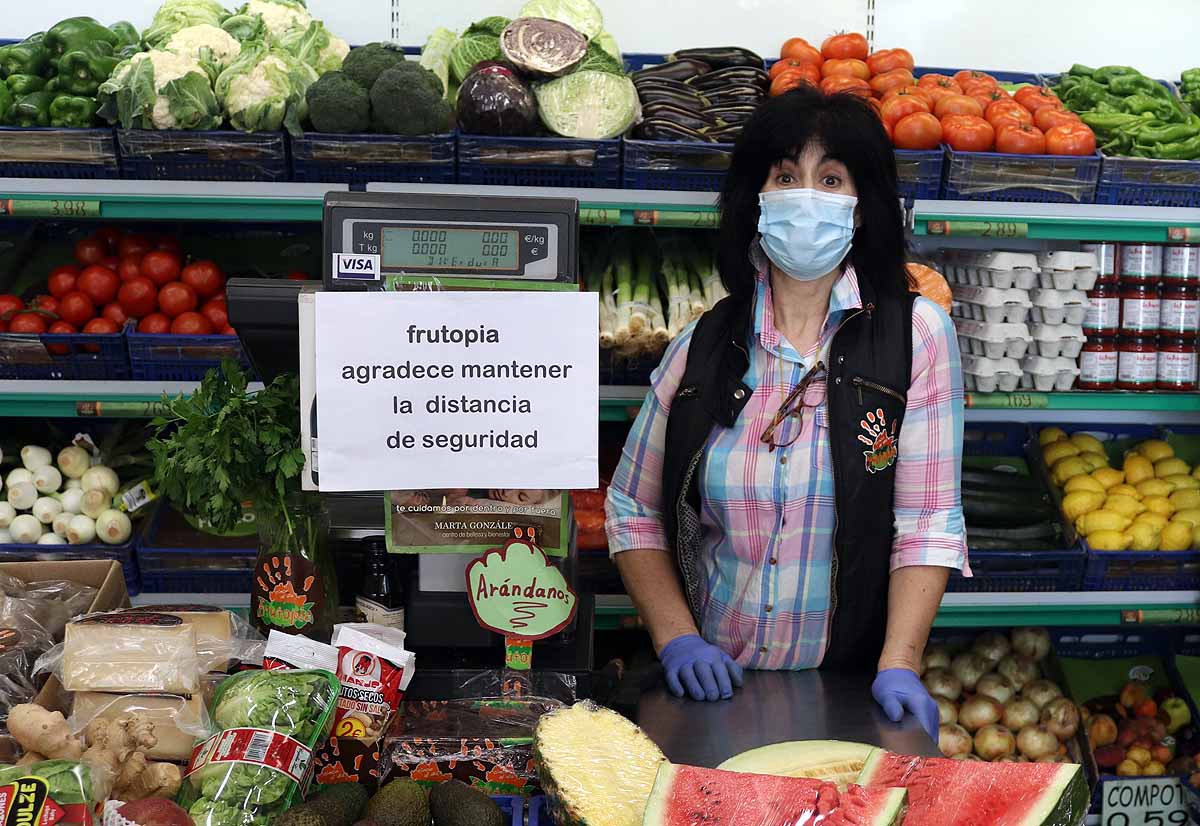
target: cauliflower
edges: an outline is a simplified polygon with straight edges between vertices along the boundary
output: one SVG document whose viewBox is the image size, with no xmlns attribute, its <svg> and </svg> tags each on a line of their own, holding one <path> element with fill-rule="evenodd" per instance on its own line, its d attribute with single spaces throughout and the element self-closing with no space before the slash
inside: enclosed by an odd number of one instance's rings
<svg viewBox="0 0 1200 826">
<path fill-rule="evenodd" d="M 305 93 L 308 87 L 317 80 L 317 74 L 312 68 L 286 51 L 265 49 L 261 44 L 252 46 L 248 44 L 238 59 L 219 76 L 216 85 L 216 93 L 223 104 L 233 128 L 249 132 L 278 130 L 282 125 L 294 133 L 299 133 L 300 122 L 306 115 Z"/>
<path fill-rule="evenodd" d="M 317 57 L 314 67 L 319 74 L 339 70 L 350 49 L 349 44 L 342 38 L 331 35 L 329 44 L 321 50 Z"/>
<path fill-rule="evenodd" d="M 194 72 L 203 75 L 207 81 L 207 74 L 195 56 L 160 50 L 137 54 L 133 59 L 137 63 L 139 58 L 150 61 L 154 69 L 154 88 L 157 93 L 151 114 L 151 121 L 154 129 L 171 129 L 178 128 L 178 121 L 171 109 L 171 99 L 163 94 L 165 88 L 170 82 Z"/>
<path fill-rule="evenodd" d="M 162 49 L 186 56 L 193 56 L 202 61 L 211 60 L 218 70 L 229 64 L 241 52 L 241 45 L 239 41 L 221 28 L 207 24 L 202 24 L 183 29 L 173 35 Z"/>
<path fill-rule="evenodd" d="M 214 129 L 220 124 L 221 118 L 209 75 L 196 56 L 161 50 L 153 50 L 137 54 L 117 67 L 108 81 L 101 85 L 98 95 L 99 113 L 112 122 L 120 122 L 123 128 L 176 129 Z"/>
<path fill-rule="evenodd" d="M 277 38 L 285 34 L 288 30 L 296 28 L 305 28 L 314 20 L 301 4 L 284 1 L 268 0 L 250 0 L 243 8 L 242 13 L 261 16 L 271 38 Z"/>
</svg>

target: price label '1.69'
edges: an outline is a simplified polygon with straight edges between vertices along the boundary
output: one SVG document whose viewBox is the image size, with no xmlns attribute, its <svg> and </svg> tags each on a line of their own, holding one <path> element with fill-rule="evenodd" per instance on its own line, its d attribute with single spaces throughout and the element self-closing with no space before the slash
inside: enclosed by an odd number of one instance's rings
<svg viewBox="0 0 1200 826">
<path fill-rule="evenodd" d="M 1101 826 L 1185 826 L 1191 822 L 1185 801 L 1185 793 L 1179 778 L 1156 778 L 1104 781 L 1102 788 L 1102 809 Z"/>
</svg>

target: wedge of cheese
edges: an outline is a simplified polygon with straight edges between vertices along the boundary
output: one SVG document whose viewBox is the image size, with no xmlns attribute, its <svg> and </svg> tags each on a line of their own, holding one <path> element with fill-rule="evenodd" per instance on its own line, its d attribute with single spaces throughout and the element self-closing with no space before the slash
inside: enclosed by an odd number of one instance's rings
<svg viewBox="0 0 1200 826">
<path fill-rule="evenodd" d="M 157 744 L 146 753 L 151 760 L 188 762 L 195 741 L 211 734 L 211 724 L 206 712 L 203 697 L 199 693 L 189 698 L 176 695 L 115 694 L 94 692 L 79 692 L 74 695 L 72 722 L 84 725 L 93 718 L 112 719 L 131 714 L 135 714 L 153 723 Z"/>
<path fill-rule="evenodd" d="M 196 636 L 198 655 L 204 671 L 225 671 L 235 654 L 233 616 L 229 611 L 213 606 L 186 604 L 158 604 L 122 610 L 122 614 L 142 614 L 155 613 L 173 616 L 193 627 Z"/>
<path fill-rule="evenodd" d="M 60 679 L 67 691 L 96 691 L 121 693 L 156 692 L 190 695 L 198 693 L 203 671 L 198 654 L 194 627 L 175 616 L 155 613 L 113 613 L 87 617 L 66 625 Z"/>
</svg>

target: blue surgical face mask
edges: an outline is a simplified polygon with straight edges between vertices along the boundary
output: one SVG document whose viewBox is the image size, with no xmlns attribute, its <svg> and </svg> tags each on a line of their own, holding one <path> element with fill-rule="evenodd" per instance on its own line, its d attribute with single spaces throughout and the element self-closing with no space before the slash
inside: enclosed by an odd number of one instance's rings
<svg viewBox="0 0 1200 826">
<path fill-rule="evenodd" d="M 815 280 L 834 270 L 849 253 L 855 228 L 854 219 L 857 197 L 823 192 L 810 189 L 788 189 L 761 193 L 759 223 L 760 245 L 772 263 L 790 277 L 803 281 Z"/>
</svg>

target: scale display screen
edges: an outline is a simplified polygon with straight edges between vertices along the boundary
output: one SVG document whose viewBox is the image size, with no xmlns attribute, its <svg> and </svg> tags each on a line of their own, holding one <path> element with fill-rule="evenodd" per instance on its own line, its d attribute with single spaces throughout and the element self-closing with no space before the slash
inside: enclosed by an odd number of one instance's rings
<svg viewBox="0 0 1200 826">
<path fill-rule="evenodd" d="M 449 271 L 518 271 L 520 233 L 513 229 L 452 227 L 386 226 L 382 228 L 382 265 L 387 269 Z"/>
</svg>

